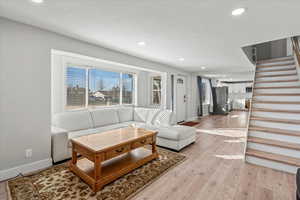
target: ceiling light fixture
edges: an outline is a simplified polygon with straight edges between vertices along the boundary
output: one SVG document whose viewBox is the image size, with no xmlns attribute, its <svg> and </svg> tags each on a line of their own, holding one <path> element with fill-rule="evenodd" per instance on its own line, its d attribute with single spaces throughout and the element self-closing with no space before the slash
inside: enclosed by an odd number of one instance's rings
<svg viewBox="0 0 300 200">
<path fill-rule="evenodd" d="M 183 58 L 179 58 L 179 61 L 184 61 L 186 59 Z"/>
<path fill-rule="evenodd" d="M 242 15 L 245 11 L 247 9 L 243 8 L 238 8 L 234 10 L 233 9 L 232 14 L 233 16 L 237 16 Z"/>
<path fill-rule="evenodd" d="M 44 0 L 31 0 L 31 2 L 38 4 L 40 4 L 44 2 Z"/>
<path fill-rule="evenodd" d="M 202 66 L 204 67 L 201 67 L 202 70 L 206 69 L 206 67 Z"/>
<path fill-rule="evenodd" d="M 137 43 L 139 44 L 137 45 L 141 46 L 145 46 L 147 44 L 143 41 Z"/>
</svg>

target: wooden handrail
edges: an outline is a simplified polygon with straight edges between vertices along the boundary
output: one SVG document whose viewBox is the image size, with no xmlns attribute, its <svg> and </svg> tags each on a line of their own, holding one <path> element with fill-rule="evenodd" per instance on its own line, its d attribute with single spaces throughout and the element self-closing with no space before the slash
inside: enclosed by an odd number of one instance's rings
<svg viewBox="0 0 300 200">
<path fill-rule="evenodd" d="M 300 65 L 300 49 L 299 44 L 298 37 L 293 37 L 291 38 L 292 42 L 293 48 L 294 53 L 296 56 L 298 64 L 299 67 Z"/>
</svg>

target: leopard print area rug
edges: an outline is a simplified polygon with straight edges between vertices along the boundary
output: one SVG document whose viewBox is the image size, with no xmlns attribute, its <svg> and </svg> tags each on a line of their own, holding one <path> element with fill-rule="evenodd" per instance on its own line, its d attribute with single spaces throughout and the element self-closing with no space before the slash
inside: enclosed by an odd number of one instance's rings
<svg viewBox="0 0 300 200">
<path fill-rule="evenodd" d="M 88 200 L 123 200 L 128 199 L 133 196 L 173 167 L 179 164 L 185 160 L 185 156 L 181 154 L 170 151 L 164 149 L 158 148 L 159 158 L 150 162 L 123 176 L 111 183 L 103 187 L 101 191 L 94 193 L 89 186 L 69 170 L 67 163 L 53 166 L 50 168 L 32 175 L 21 177 L 8 181 L 8 187 L 10 191 L 10 196 L 12 200 Z"/>
</svg>

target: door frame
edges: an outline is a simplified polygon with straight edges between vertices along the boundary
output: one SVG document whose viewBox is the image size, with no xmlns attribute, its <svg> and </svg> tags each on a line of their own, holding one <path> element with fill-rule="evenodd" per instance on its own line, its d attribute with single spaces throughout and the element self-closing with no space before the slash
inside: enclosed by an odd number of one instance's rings
<svg viewBox="0 0 300 200">
<path fill-rule="evenodd" d="M 189 101 L 187 93 L 187 77 L 188 79 L 187 75 L 181 74 L 174 74 L 174 86 L 173 90 L 174 90 L 173 92 L 174 96 L 173 98 L 174 102 L 174 110 L 176 114 L 177 112 L 177 79 L 180 77 L 184 77 L 185 81 L 185 91 L 187 99 L 185 106 L 184 122 L 185 121 L 187 120 L 187 116 L 188 102 Z M 177 122 L 177 116 L 176 118 L 176 124 Z"/>
</svg>

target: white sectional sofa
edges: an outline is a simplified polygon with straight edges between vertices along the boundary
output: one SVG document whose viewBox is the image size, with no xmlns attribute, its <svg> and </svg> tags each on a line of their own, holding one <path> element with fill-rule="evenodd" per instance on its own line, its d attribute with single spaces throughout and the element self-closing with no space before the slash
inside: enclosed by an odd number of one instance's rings
<svg viewBox="0 0 300 200">
<path fill-rule="evenodd" d="M 133 107 L 119 107 L 117 108 L 112 108 L 92 110 L 77 111 L 73 111 L 56 114 L 52 117 L 52 154 L 53 162 L 61 161 L 71 157 L 71 149 L 69 141 L 72 138 L 95 133 L 126 127 L 130 125 L 151 130 L 158 130 L 157 141 L 157 145 L 179 151 L 184 147 L 194 142 L 195 142 L 196 132 L 196 128 L 177 125 L 172 121 L 175 118 L 174 113 L 169 110 L 162 110 L 149 108 Z"/>
</svg>

